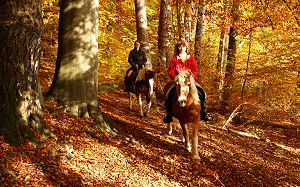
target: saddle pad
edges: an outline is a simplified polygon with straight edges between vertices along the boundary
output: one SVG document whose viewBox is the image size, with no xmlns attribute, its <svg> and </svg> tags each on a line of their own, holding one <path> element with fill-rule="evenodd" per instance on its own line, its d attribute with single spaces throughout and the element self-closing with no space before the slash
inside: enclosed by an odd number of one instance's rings
<svg viewBox="0 0 300 187">
<path fill-rule="evenodd" d="M 144 80 L 145 80 L 146 76 L 145 78 L 145 69 L 140 69 L 138 72 L 137 76 L 135 81 Z"/>
</svg>

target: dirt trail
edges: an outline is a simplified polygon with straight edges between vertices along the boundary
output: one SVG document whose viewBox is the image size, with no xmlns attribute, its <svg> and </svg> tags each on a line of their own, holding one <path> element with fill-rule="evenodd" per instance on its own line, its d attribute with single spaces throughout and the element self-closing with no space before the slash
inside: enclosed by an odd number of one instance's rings
<svg viewBox="0 0 300 187">
<path fill-rule="evenodd" d="M 138 109 L 137 102 L 134 103 L 134 110 L 129 110 L 128 97 L 122 90 L 111 90 L 113 91 L 100 92 L 99 98 L 102 111 L 117 122 L 119 134 L 115 142 L 122 141 L 118 143 L 118 148 L 130 155 L 134 154 L 134 160 L 147 164 L 156 172 L 166 176 L 170 181 L 174 181 L 181 186 L 300 186 L 300 132 L 296 129 L 287 129 L 267 127 L 259 127 L 259 132 L 258 136 L 262 137 L 262 140 L 254 138 L 243 136 L 220 129 L 227 119 L 217 114 L 213 114 L 215 121 L 204 124 L 200 127 L 199 144 L 199 150 L 201 159 L 201 163 L 194 163 L 189 153 L 183 148 L 183 144 L 179 141 L 180 135 L 180 129 L 178 125 L 173 135 L 168 136 L 164 125 L 162 121 L 164 113 L 161 112 L 162 110 L 152 108 L 152 112 L 149 117 L 143 118 L 138 116 Z M 235 130 L 248 131 L 254 127 L 235 127 Z M 165 184 L 162 186 L 169 186 Z"/>
</svg>

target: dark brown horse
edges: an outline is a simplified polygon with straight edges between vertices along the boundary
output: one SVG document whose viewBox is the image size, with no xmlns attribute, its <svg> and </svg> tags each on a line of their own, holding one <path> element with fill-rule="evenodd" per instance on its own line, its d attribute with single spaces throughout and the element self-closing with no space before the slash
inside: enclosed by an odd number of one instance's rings
<svg viewBox="0 0 300 187">
<path fill-rule="evenodd" d="M 129 95 L 129 103 L 131 111 L 132 109 L 132 94 L 136 95 L 137 99 L 138 99 L 138 103 L 140 111 L 140 115 L 143 117 L 148 115 L 150 112 L 151 105 L 151 101 L 155 98 L 155 94 L 153 90 L 154 88 L 154 72 L 145 68 L 138 70 L 137 77 L 131 80 L 134 80 L 131 82 Z M 143 96 L 147 97 L 146 98 L 147 104 L 148 104 L 146 113 L 144 114 L 143 110 L 142 99 Z"/>
<path fill-rule="evenodd" d="M 179 120 L 182 130 L 183 140 L 185 144 L 186 149 L 192 152 L 193 158 L 196 160 L 200 160 L 198 152 L 198 131 L 200 123 L 200 113 L 201 107 L 197 89 L 191 72 L 186 70 L 182 71 L 179 71 L 173 82 L 167 84 L 164 89 L 165 97 L 167 94 L 167 92 L 171 86 L 175 84 L 176 90 L 176 95 L 173 104 L 172 108 L 173 112 L 173 116 Z M 192 125 L 192 146 L 191 148 L 189 137 L 188 125 Z M 170 122 L 168 125 L 169 135 L 173 134 L 172 133 L 172 127 Z"/>
</svg>

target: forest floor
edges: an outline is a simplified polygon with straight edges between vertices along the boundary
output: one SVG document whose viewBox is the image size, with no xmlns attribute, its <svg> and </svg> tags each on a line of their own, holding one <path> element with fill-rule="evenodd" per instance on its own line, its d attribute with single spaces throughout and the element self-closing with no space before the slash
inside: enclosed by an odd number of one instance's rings
<svg viewBox="0 0 300 187">
<path fill-rule="evenodd" d="M 216 112 L 210 112 L 214 120 L 206 123 L 202 123 L 199 130 L 199 148 L 200 162 L 195 162 L 188 151 L 184 148 L 181 140 L 181 130 L 177 120 L 173 122 L 173 135 L 168 135 L 166 127 L 162 120 L 165 114 L 162 103 L 158 102 L 151 109 L 149 117 L 139 117 L 137 102 L 134 98 L 133 110 L 129 110 L 129 102 L 128 95 L 120 88 L 105 84 L 99 91 L 99 101 L 101 110 L 115 131 L 114 133 L 99 130 L 98 126 L 90 119 L 73 118 L 66 114 L 52 114 L 46 110 L 44 114 L 45 121 L 55 136 L 52 138 L 40 137 L 41 143 L 27 142 L 19 147 L 14 147 L 6 143 L 0 135 L 0 186 L 10 187 L 25 186 L 44 187 L 53 186 L 79 187 L 83 186 L 118 187 L 163 187 L 226 186 L 230 187 L 239 186 L 268 186 L 273 187 L 278 186 L 291 187 L 300 186 L 300 131 L 299 125 L 290 125 L 286 127 L 279 125 L 246 124 L 242 125 L 227 124 L 228 128 L 244 133 L 238 133 L 222 129 L 227 119 Z M 44 90 L 50 76 L 46 73 L 53 74 L 53 66 L 43 71 L 41 83 Z"/>
<path fill-rule="evenodd" d="M 199 153 L 201 158 L 201 162 L 195 162 L 180 140 L 181 130 L 175 119 L 174 124 L 174 133 L 169 136 L 162 120 L 164 113 L 159 102 L 156 107 L 152 107 L 151 114 L 147 117 L 139 117 L 137 101 L 133 103 L 134 109 L 130 111 L 127 96 L 122 89 L 106 89 L 99 92 L 99 99 L 101 110 L 110 120 L 117 133 L 110 133 L 106 131 L 100 131 L 91 119 L 72 118 L 66 114 L 51 114 L 45 110 L 45 120 L 55 135 L 54 138 L 44 139 L 40 145 L 28 142 L 20 147 L 13 147 L 9 145 L 0 136 L 0 186 L 105 186 L 122 187 L 128 186 L 132 187 L 169 186 L 252 186 L 300 186 L 300 133 L 299 128 L 275 128 L 271 126 L 241 126 L 227 125 L 232 129 L 249 133 L 260 137 L 260 139 L 237 134 L 221 129 L 227 119 L 215 113 L 211 113 L 215 120 L 201 125 L 199 135 Z"/>
</svg>

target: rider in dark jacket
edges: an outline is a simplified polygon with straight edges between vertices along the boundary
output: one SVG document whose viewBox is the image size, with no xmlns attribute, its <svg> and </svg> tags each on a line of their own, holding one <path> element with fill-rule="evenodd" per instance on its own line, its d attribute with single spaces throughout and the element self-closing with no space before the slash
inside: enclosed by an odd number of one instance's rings
<svg viewBox="0 0 300 187">
<path fill-rule="evenodd" d="M 131 50 L 128 57 L 128 61 L 131 66 L 126 72 L 126 74 L 124 78 L 124 83 L 125 87 L 124 91 L 128 92 L 130 89 L 130 84 L 136 76 L 137 72 L 138 69 L 141 68 L 145 67 L 147 60 L 145 52 L 141 49 L 140 48 L 140 43 L 137 39 L 134 44 L 134 49 Z"/>
</svg>

